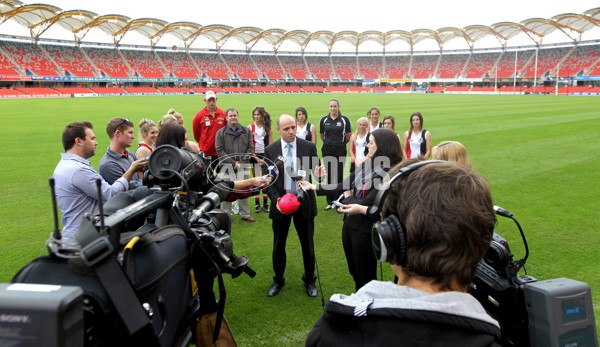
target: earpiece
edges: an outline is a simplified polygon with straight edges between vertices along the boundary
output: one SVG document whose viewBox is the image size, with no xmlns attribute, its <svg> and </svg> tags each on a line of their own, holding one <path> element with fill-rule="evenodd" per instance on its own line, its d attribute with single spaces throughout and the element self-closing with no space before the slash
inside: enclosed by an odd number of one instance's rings
<svg viewBox="0 0 600 347">
<path fill-rule="evenodd" d="M 382 219 L 381 214 L 385 200 L 391 186 L 402 177 L 404 177 L 424 166 L 434 163 L 445 162 L 441 160 L 428 160 L 414 163 L 402 168 L 387 182 L 380 189 L 374 201 L 374 205 L 369 208 L 368 213 L 371 217 L 377 220 L 372 227 L 372 245 L 377 259 L 381 262 L 387 262 L 401 266 L 405 266 L 407 262 L 407 243 L 405 231 L 401 224 L 399 216 L 393 213 L 388 215 Z"/>
</svg>

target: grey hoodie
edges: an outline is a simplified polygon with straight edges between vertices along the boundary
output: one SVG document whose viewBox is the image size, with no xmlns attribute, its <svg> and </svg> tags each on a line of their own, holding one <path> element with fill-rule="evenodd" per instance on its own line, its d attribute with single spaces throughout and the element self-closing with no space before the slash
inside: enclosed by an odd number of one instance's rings
<svg viewBox="0 0 600 347">
<path fill-rule="evenodd" d="M 368 307 L 372 309 L 383 308 L 418 310 L 432 311 L 451 314 L 475 319 L 492 324 L 499 328 L 498 322 L 488 315 L 482 305 L 471 295 L 467 293 L 457 292 L 448 292 L 433 294 L 409 287 L 397 285 L 391 282 L 372 281 L 367 284 L 358 290 L 358 292 L 349 296 L 342 294 L 333 294 L 330 301 L 355 308 L 355 316 L 360 315 L 360 309 Z"/>
</svg>

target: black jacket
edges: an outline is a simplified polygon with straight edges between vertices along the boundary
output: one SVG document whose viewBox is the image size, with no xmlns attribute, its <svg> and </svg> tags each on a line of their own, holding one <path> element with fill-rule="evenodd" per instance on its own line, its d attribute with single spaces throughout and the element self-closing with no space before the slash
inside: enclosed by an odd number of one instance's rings
<svg viewBox="0 0 600 347">
<path fill-rule="evenodd" d="M 466 347 L 500 346 L 500 328 L 489 319 L 486 319 L 476 300 L 465 293 L 448 293 L 440 297 L 425 293 L 402 299 L 402 293 L 419 293 L 418 290 L 403 288 L 390 282 L 371 281 L 350 297 L 335 293 L 326 305 L 325 310 L 307 337 L 306 346 L 394 346 L 421 347 L 449 346 Z"/>
<path fill-rule="evenodd" d="M 311 181 L 311 174 L 316 166 L 320 165 L 320 161 L 318 157 L 316 147 L 313 143 L 297 138 L 296 141 L 297 170 L 303 169 L 307 172 L 306 180 Z M 275 178 L 275 182 L 266 188 L 266 192 L 273 204 L 276 204 L 277 200 L 285 194 L 284 183 L 284 176 L 282 172 Z M 314 218 L 317 214 L 316 199 L 313 191 L 308 191 L 305 195 L 306 201 L 302 202 L 301 207 L 304 218 Z M 264 156 L 267 162 L 271 163 L 275 161 L 277 157 L 282 155 L 281 138 L 265 148 L 265 152 Z M 269 210 L 269 219 L 278 220 L 283 216 L 275 206 Z M 265 167 L 263 172 L 268 172 Z"/>
</svg>

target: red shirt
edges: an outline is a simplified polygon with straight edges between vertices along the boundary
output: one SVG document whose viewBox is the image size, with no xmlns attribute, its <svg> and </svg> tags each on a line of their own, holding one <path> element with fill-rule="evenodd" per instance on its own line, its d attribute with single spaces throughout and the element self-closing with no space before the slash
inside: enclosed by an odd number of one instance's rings
<svg viewBox="0 0 600 347">
<path fill-rule="evenodd" d="M 204 108 L 197 113 L 193 120 L 193 134 L 195 139 L 198 143 L 200 149 L 204 154 L 206 156 L 217 156 L 215 141 L 217 131 L 226 125 L 226 116 L 224 111 L 217 107 L 217 108 L 213 117 L 205 106 Z"/>
</svg>

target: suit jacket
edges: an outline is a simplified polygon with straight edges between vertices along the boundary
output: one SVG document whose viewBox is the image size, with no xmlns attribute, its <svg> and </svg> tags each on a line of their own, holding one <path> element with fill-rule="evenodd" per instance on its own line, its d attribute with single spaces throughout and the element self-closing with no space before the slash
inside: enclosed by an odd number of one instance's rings
<svg viewBox="0 0 600 347">
<path fill-rule="evenodd" d="M 316 147 L 313 143 L 302 139 L 296 138 L 296 154 L 297 158 L 296 165 L 296 171 L 304 169 L 307 173 L 306 180 L 311 181 L 311 174 L 316 166 L 320 164 Z M 304 218 L 314 218 L 317 214 L 316 198 L 313 190 L 309 190 L 304 195 L 304 199 L 301 203 L 301 208 Z M 266 191 L 273 204 L 276 204 L 278 198 L 285 195 L 284 182 L 284 173 L 280 172 L 277 176 L 273 184 L 266 188 Z M 282 151 L 281 138 L 265 148 L 264 157 L 273 163 L 277 157 L 282 155 Z M 284 216 L 274 205 L 270 210 L 269 217 L 274 220 L 278 220 Z"/>
</svg>

